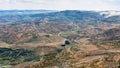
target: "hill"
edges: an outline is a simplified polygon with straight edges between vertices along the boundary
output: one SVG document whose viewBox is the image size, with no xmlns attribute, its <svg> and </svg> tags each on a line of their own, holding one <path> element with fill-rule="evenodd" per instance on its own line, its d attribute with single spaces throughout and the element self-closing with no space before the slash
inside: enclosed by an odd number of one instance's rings
<svg viewBox="0 0 120 68">
<path fill-rule="evenodd" d="M 0 66 L 2 67 L 6 67 L 11 68 L 9 67 L 22 68 L 51 68 L 55 67 L 60 68 L 89 68 L 87 67 L 96 68 L 108 68 L 110 67 L 115 68 L 119 68 L 120 64 L 119 65 L 120 55 L 120 42 L 120 27 L 119 14 L 111 15 L 108 14 L 108 17 L 104 17 L 104 12 L 102 15 L 101 12 L 93 11 L 88 11 L 70 10 L 60 11 L 40 10 L 13 10 L 9 11 L 5 10 L 4 11 L 0 11 L 1 15 L 0 16 L 0 52 L 1 50 L 0 57 Z"/>
</svg>

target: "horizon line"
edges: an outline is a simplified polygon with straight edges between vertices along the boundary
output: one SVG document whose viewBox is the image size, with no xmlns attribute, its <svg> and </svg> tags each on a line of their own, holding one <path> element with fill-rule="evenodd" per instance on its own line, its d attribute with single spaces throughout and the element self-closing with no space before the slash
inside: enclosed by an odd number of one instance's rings
<svg viewBox="0 0 120 68">
<path fill-rule="evenodd" d="M 47 11 L 64 11 L 71 10 L 71 11 L 76 9 L 66 9 L 60 10 L 47 9 L 0 9 L 0 11 L 14 11 L 12 10 L 16 11 L 14 10 L 18 11 L 16 10 L 21 11 L 26 11 L 24 10 L 28 11 L 32 10 L 33 11 L 38 11 L 42 10 Z M 78 11 L 120 11 L 120 10 L 81 10 L 77 9 L 75 10 Z"/>
</svg>

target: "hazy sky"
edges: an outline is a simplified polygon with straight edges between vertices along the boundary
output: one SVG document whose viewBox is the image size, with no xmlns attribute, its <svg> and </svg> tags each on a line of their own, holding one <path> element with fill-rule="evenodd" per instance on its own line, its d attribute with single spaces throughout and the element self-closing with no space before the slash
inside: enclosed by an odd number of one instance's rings
<svg viewBox="0 0 120 68">
<path fill-rule="evenodd" d="M 55 10 L 120 10 L 120 0 L 0 0 L 0 10 L 13 10 L 17 9 L 22 10 L 27 9 L 25 10 L 35 9 L 33 10 L 40 9 Z"/>
</svg>

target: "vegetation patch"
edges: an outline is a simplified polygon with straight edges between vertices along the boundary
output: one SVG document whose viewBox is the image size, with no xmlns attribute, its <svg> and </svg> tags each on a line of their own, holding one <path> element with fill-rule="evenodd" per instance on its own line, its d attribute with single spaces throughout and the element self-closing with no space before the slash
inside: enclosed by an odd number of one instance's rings
<svg viewBox="0 0 120 68">
<path fill-rule="evenodd" d="M 15 65 L 23 62 L 34 61 L 39 61 L 39 59 L 40 59 L 38 55 L 36 55 L 34 51 L 27 50 L 23 49 L 16 49 L 4 48 L 0 48 L 0 64 L 13 65 Z"/>
</svg>

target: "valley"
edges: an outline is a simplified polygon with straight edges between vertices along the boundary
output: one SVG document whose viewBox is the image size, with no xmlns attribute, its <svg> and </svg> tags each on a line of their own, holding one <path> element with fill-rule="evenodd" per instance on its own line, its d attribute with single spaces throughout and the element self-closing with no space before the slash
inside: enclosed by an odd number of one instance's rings
<svg viewBox="0 0 120 68">
<path fill-rule="evenodd" d="M 0 11 L 0 63 L 0 68 L 119 68 L 120 66 L 120 16 L 119 12 L 113 12 L 113 10 L 110 14 L 110 11 L 106 12 L 88 11 L 70 10 L 60 11 L 41 10 L 17 11 L 9 11 L 5 10 L 7 11 Z"/>
</svg>

